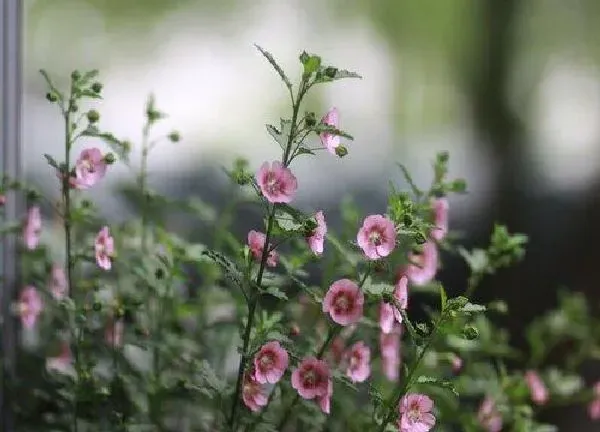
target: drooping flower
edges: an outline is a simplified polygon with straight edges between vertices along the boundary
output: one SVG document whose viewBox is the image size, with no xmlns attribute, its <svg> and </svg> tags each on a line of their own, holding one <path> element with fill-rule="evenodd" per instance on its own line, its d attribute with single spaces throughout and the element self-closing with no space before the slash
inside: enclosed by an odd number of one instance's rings
<svg viewBox="0 0 600 432">
<path fill-rule="evenodd" d="M 315 400 L 321 409 L 325 414 L 330 414 L 330 401 L 333 394 L 333 381 L 330 376 L 327 385 L 327 391 L 325 395 L 321 396 L 315 396 Z"/>
<path fill-rule="evenodd" d="M 342 279 L 333 283 L 327 292 L 323 301 L 322 309 L 324 313 L 329 313 L 333 321 L 343 326 L 345 326 L 356 323 L 362 318 L 363 314 L 364 294 L 356 283 L 348 279 Z"/>
<path fill-rule="evenodd" d="M 306 239 L 311 250 L 317 255 L 322 255 L 324 248 L 324 242 L 327 231 L 327 226 L 325 220 L 324 215 L 322 211 L 318 211 L 315 215 L 315 217 L 317 224 L 316 228 L 306 237 Z"/>
<path fill-rule="evenodd" d="M 104 336 L 107 344 L 112 347 L 121 347 L 123 343 L 124 327 L 124 323 L 122 319 L 118 319 L 110 318 L 105 328 L 105 332 Z"/>
<path fill-rule="evenodd" d="M 18 308 L 19 314 L 23 327 L 31 330 L 35 325 L 40 314 L 41 314 L 43 307 L 42 299 L 35 287 L 30 285 L 23 289 L 20 294 Z"/>
<path fill-rule="evenodd" d="M 432 206 L 434 214 L 434 222 L 435 226 L 431 233 L 431 237 L 438 241 L 443 240 L 447 234 L 448 230 L 449 222 L 449 205 L 448 201 L 446 197 L 440 197 L 432 200 Z"/>
<path fill-rule="evenodd" d="M 357 236 L 357 243 L 367 257 L 372 260 L 376 260 L 388 256 L 394 250 L 396 243 L 396 233 L 394 223 L 389 219 L 382 215 L 371 215 L 366 217 L 361 228 L 359 230 Z"/>
<path fill-rule="evenodd" d="M 59 300 L 64 299 L 68 292 L 68 284 L 65 272 L 62 266 L 58 264 L 54 264 L 51 271 L 49 287 L 50 288 L 50 292 L 54 299 Z"/>
<path fill-rule="evenodd" d="M 50 371 L 55 371 L 63 373 L 68 369 L 72 362 L 72 355 L 69 344 L 67 342 L 63 341 L 60 346 L 60 351 L 57 357 L 51 357 L 47 358 L 46 363 L 46 368 Z"/>
<path fill-rule="evenodd" d="M 593 386 L 595 398 L 589 403 L 588 408 L 588 412 L 590 419 L 595 420 L 600 420 L 600 381 Z"/>
<path fill-rule="evenodd" d="M 330 370 L 326 362 L 315 357 L 305 357 L 293 372 L 291 378 L 292 387 L 296 390 L 301 397 L 308 400 L 318 397 L 326 397 L 329 392 Z"/>
<path fill-rule="evenodd" d="M 27 216 L 23 231 L 24 242 L 27 249 L 32 250 L 36 249 L 39 243 L 42 225 L 40 210 L 38 206 L 33 206 L 28 209 Z"/>
<path fill-rule="evenodd" d="M 370 376 L 370 358 L 371 356 L 370 349 L 364 342 L 360 341 L 350 347 L 346 354 L 348 365 L 346 371 L 346 375 L 354 382 L 363 382 Z"/>
<path fill-rule="evenodd" d="M 271 164 L 264 162 L 256 174 L 256 179 L 262 193 L 270 203 L 290 203 L 293 199 L 297 189 L 297 180 L 291 170 L 278 161 L 275 161 Z"/>
<path fill-rule="evenodd" d="M 261 384 L 269 383 L 274 384 L 280 380 L 284 374 L 288 366 L 289 357 L 287 351 L 282 347 L 278 341 L 272 341 L 263 345 L 254 357 L 254 376 L 257 382 Z"/>
<path fill-rule="evenodd" d="M 525 374 L 525 380 L 529 389 L 531 396 L 533 402 L 538 405 L 543 405 L 547 402 L 549 397 L 548 390 L 544 383 L 536 371 L 528 370 Z"/>
<path fill-rule="evenodd" d="M 481 426 L 488 432 L 500 432 L 502 428 L 503 424 L 502 416 L 497 409 L 496 405 L 494 401 L 491 397 L 486 396 L 479 407 L 478 416 L 477 416 Z"/>
<path fill-rule="evenodd" d="M 401 312 L 395 305 L 383 301 L 380 305 L 380 319 L 379 321 L 382 332 L 389 333 L 392 331 L 395 322 L 402 323 L 403 319 Z M 395 300 L 402 310 L 406 310 L 408 303 L 408 277 L 402 274 L 397 283 L 393 295 Z"/>
<path fill-rule="evenodd" d="M 432 429 L 436 422 L 436 418 L 431 412 L 434 406 L 433 401 L 427 396 L 423 394 L 410 393 L 404 396 L 400 404 L 399 409 L 401 416 L 398 422 L 400 432 L 426 432 Z"/>
<path fill-rule="evenodd" d="M 341 140 L 339 135 L 332 134 L 328 132 L 324 132 L 320 134 L 320 138 L 323 146 L 332 154 L 335 155 L 336 154 L 335 150 L 340 144 Z M 323 124 L 339 129 L 339 114 L 337 108 L 333 107 L 325 114 L 321 121 Z"/>
<path fill-rule="evenodd" d="M 254 259 L 259 262 L 262 259 L 264 244 L 265 246 L 266 236 L 264 233 L 252 230 L 248 234 L 248 244 L 251 253 Z M 268 253 L 266 264 L 270 267 L 276 267 L 278 259 L 278 255 L 276 251 L 272 250 Z M 267 246 L 270 250 L 272 246 L 270 242 Z"/>
<path fill-rule="evenodd" d="M 265 386 L 256 381 L 253 373 L 247 371 L 244 376 L 242 390 L 242 399 L 247 408 L 253 412 L 257 412 L 263 407 L 267 405 L 268 401 L 267 392 Z"/>
<path fill-rule="evenodd" d="M 424 285 L 432 281 L 437 273 L 438 261 L 438 253 L 437 246 L 433 241 L 429 240 L 423 246 L 422 253 L 417 254 L 413 253 L 409 254 L 409 259 L 410 263 L 406 269 L 406 273 L 411 283 L 418 286 Z"/>
<path fill-rule="evenodd" d="M 79 157 L 75 164 L 75 178 L 76 176 L 75 186 L 80 189 L 86 189 L 90 188 L 100 181 L 105 176 L 107 164 L 104 157 L 98 148 L 92 147 L 94 148 L 85 149 L 81 152 Z"/>
<path fill-rule="evenodd" d="M 101 268 L 107 271 L 111 269 L 112 265 L 111 258 L 114 253 L 114 239 L 110 234 L 108 226 L 104 226 L 99 232 L 96 238 L 95 243 L 95 253 L 97 265 Z"/>
<path fill-rule="evenodd" d="M 382 362 L 382 369 L 384 374 L 389 381 L 394 382 L 398 381 L 399 377 L 399 371 L 401 359 L 401 344 L 402 328 L 396 324 L 391 332 L 387 334 L 383 332 L 380 333 L 380 350 Z"/>
</svg>

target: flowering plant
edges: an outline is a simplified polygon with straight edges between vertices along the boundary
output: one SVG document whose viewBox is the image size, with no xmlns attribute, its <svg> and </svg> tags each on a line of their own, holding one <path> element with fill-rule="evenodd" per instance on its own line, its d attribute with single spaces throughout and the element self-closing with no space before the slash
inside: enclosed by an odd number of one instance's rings
<svg viewBox="0 0 600 432">
<path fill-rule="evenodd" d="M 464 180 L 448 178 L 448 153 L 438 153 L 433 165 L 433 182 L 425 189 L 415 184 L 405 166 L 399 166 L 410 188 L 401 192 L 392 184 L 387 207 L 366 216 L 349 200 L 342 203 L 343 227 L 334 235 L 323 210 L 303 211 L 292 205 L 303 181 L 294 174 L 293 164 L 299 157 L 332 157 L 345 158 L 352 136 L 343 130 L 340 112 L 333 107 L 318 120 L 315 112 L 302 112 L 305 95 L 323 85 L 345 78 L 360 78 L 358 74 L 324 64 L 319 56 L 304 52 L 299 56 L 303 75 L 295 87 L 270 53 L 257 47 L 281 78 L 290 98 L 291 116 L 265 128 L 282 152 L 276 160 L 263 162 L 253 174 L 248 162 L 240 158 L 226 173 L 240 191 L 220 215 L 198 199 L 179 200 L 161 196 L 148 187 L 148 154 L 162 141 L 179 142 L 178 132 L 154 138 L 152 128 L 166 117 L 149 97 L 139 152 L 139 167 L 133 160 L 137 146 L 100 129 L 100 114 L 92 108 L 80 115 L 81 105 L 102 97 L 97 71 L 72 73 L 69 92 L 61 92 L 44 71 L 49 101 L 59 108 L 65 131 L 63 156 L 44 155 L 61 194 L 57 203 L 21 183 L 4 178 L 0 187 L 0 205 L 9 191 L 24 193 L 28 201 L 25 221 L 6 224 L 2 235 L 20 235 L 22 246 L 22 285 L 12 310 L 23 326 L 16 370 L 8 385 L 19 431 L 342 431 L 548 431 L 556 429 L 538 420 L 540 411 L 555 404 L 587 404 L 590 418 L 600 419 L 600 385 L 586 386 L 577 371 L 583 360 L 600 359 L 600 323 L 581 296 L 563 294 L 559 308 L 536 320 L 526 331 L 530 346 L 526 353 L 514 348 L 497 321 L 509 311 L 501 299 L 482 306 L 472 299 L 482 279 L 522 259 L 527 238 L 496 224 L 487 247 L 467 250 L 458 245 L 449 225 L 449 195 L 467 192 Z M 134 173 L 135 187 L 127 189 L 127 196 L 141 217 L 121 223 L 104 219 L 90 197 L 118 161 Z M 471 273 L 462 295 L 450 296 L 436 277 L 445 253 L 463 256 Z M 192 215 L 213 234 L 202 243 L 193 242 L 167 229 L 167 217 L 178 211 Z M 230 223 L 240 206 L 249 202 L 261 211 L 263 223 L 242 236 L 235 235 Z M 54 212 L 63 232 L 60 247 L 43 238 L 48 222 L 42 218 L 42 208 Z M 549 363 L 551 350 L 568 345 L 571 353 L 563 364 Z M 102 140 L 112 151 L 107 152 L 80 143 L 87 140 Z"/>
</svg>

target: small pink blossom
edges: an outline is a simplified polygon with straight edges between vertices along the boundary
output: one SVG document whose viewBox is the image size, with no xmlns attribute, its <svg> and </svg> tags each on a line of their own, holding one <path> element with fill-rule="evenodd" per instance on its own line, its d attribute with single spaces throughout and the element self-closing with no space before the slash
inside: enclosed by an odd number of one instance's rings
<svg viewBox="0 0 600 432">
<path fill-rule="evenodd" d="M 362 318 L 363 314 L 364 294 L 356 283 L 348 279 L 342 279 L 332 283 L 323 300 L 322 309 L 324 313 L 329 313 L 333 321 L 343 326 L 345 326 L 356 323 Z"/>
<path fill-rule="evenodd" d="M 253 373 L 247 371 L 243 379 L 242 396 L 244 404 L 253 412 L 257 412 L 263 407 L 267 405 L 268 401 L 267 393 L 265 385 L 258 383 L 255 378 Z"/>
<path fill-rule="evenodd" d="M 401 359 L 400 353 L 401 345 L 401 338 L 402 334 L 400 325 L 396 325 L 394 329 L 389 333 L 380 332 L 380 350 L 382 362 L 382 369 L 384 374 L 389 381 L 396 382 L 399 378 L 399 371 Z"/>
<path fill-rule="evenodd" d="M 40 210 L 38 206 L 31 206 L 28 211 L 26 220 L 23 231 L 23 235 L 25 244 L 28 250 L 32 250 L 36 249 L 39 243 L 42 225 Z"/>
<path fill-rule="evenodd" d="M 385 302 L 380 303 L 380 319 L 379 321 L 382 332 L 389 333 L 392 331 L 395 322 L 402 323 L 403 319 L 401 312 L 395 305 Z M 402 274 L 397 283 L 393 294 L 394 298 L 402 310 L 406 310 L 408 306 L 408 277 Z"/>
<path fill-rule="evenodd" d="M 101 268 L 107 271 L 111 269 L 112 265 L 111 258 L 114 253 L 114 239 L 110 234 L 108 226 L 104 226 L 99 232 L 96 238 L 95 243 L 95 253 L 97 265 Z"/>
<path fill-rule="evenodd" d="M 324 242 L 327 231 L 327 226 L 325 220 L 324 215 L 322 211 L 318 211 L 315 215 L 317 226 L 306 238 L 306 239 L 311 250 L 317 255 L 322 255 L 324 248 Z"/>
<path fill-rule="evenodd" d="M 346 371 L 346 375 L 354 382 L 363 382 L 370 376 L 370 360 L 371 354 L 370 349 L 364 342 L 360 341 L 352 345 L 346 354 L 348 365 Z"/>
<path fill-rule="evenodd" d="M 398 425 L 401 432 L 426 432 L 432 429 L 436 422 L 436 418 L 431 412 L 434 406 L 433 402 L 427 395 L 413 393 L 409 393 L 402 398 L 399 409 L 401 416 Z"/>
<path fill-rule="evenodd" d="M 35 287 L 30 285 L 26 287 L 21 291 L 19 301 L 19 314 L 23 327 L 31 330 L 35 325 L 40 314 L 41 314 L 43 307 L 42 299 Z"/>
<path fill-rule="evenodd" d="M 261 384 L 269 383 L 274 384 L 280 380 L 284 374 L 288 366 L 289 357 L 287 351 L 282 347 L 278 341 L 272 341 L 263 345 L 255 356 L 254 359 L 254 375 L 257 382 Z"/>
<path fill-rule="evenodd" d="M 61 345 L 60 351 L 57 357 L 51 357 L 46 360 L 46 366 L 48 370 L 52 371 L 65 372 L 72 362 L 72 354 L 68 343 L 63 341 Z"/>
<path fill-rule="evenodd" d="M 315 396 L 315 400 L 321 409 L 325 414 L 330 414 L 330 401 L 333 394 L 333 381 L 330 376 L 327 385 L 327 393 L 323 396 Z"/>
<path fill-rule="evenodd" d="M 497 408 L 493 399 L 488 396 L 482 402 L 479 409 L 478 414 L 478 420 L 483 428 L 488 432 L 500 432 L 502 428 L 503 424 L 502 417 Z"/>
<path fill-rule="evenodd" d="M 54 264 L 52 267 L 50 281 L 50 292 L 56 300 L 60 300 L 64 299 L 68 292 L 68 284 L 65 272 L 62 266 L 58 264 Z"/>
<path fill-rule="evenodd" d="M 4 206 L 6 202 L 6 196 L 4 194 L 0 194 L 0 207 Z"/>
<path fill-rule="evenodd" d="M 463 362 L 462 358 L 455 354 L 453 354 L 451 359 L 452 371 L 456 374 L 458 374 L 461 370 L 463 366 Z"/>
<path fill-rule="evenodd" d="M 317 397 L 326 397 L 329 392 L 330 370 L 326 362 L 313 357 L 305 357 L 293 372 L 291 378 L 292 387 L 297 390 L 298 394 L 305 399 L 313 399 Z"/>
<path fill-rule="evenodd" d="M 548 391 L 544 383 L 536 371 L 528 370 L 525 374 L 525 380 L 529 389 L 531 396 L 533 402 L 538 405 L 544 405 L 548 400 L 549 396 Z"/>
<path fill-rule="evenodd" d="M 324 132 L 320 134 L 321 143 L 330 153 L 334 155 L 336 154 L 335 150 L 340 144 L 341 140 L 339 135 L 332 134 L 328 132 Z M 333 107 L 325 114 L 321 121 L 324 124 L 332 127 L 339 130 L 339 114 L 337 108 Z"/>
<path fill-rule="evenodd" d="M 590 402 L 588 406 L 588 412 L 590 419 L 594 420 L 600 420 L 600 381 L 594 385 L 594 391 L 595 399 Z"/>
<path fill-rule="evenodd" d="M 123 343 L 124 323 L 122 319 L 115 320 L 111 317 L 106 325 L 104 337 L 107 344 L 112 347 L 121 347 Z"/>
<path fill-rule="evenodd" d="M 264 233 L 252 230 L 248 234 L 248 244 L 250 251 L 252 255 L 255 260 L 260 262 L 262 258 L 264 245 L 265 247 L 266 236 Z M 266 264 L 270 267 L 276 267 L 278 259 L 278 255 L 276 251 L 272 250 L 268 253 Z M 267 248 L 271 249 L 273 244 L 269 243 Z"/>
<path fill-rule="evenodd" d="M 406 269 L 406 273 L 411 283 L 418 286 L 424 285 L 432 281 L 437 273 L 438 261 L 438 254 L 437 245 L 430 240 L 423 245 L 422 253 L 418 254 L 410 253 L 409 258 L 410 263 Z"/>
<path fill-rule="evenodd" d="M 372 260 L 376 260 L 388 256 L 394 250 L 396 243 L 396 234 L 395 227 L 392 221 L 383 215 L 371 215 L 366 217 L 357 235 L 357 243 L 367 257 Z"/>
<path fill-rule="evenodd" d="M 105 176 L 107 165 L 103 155 L 98 148 L 92 147 L 94 148 L 85 149 L 81 152 L 79 157 L 75 164 L 75 175 L 76 177 L 75 186 L 80 189 L 87 189 L 93 186 Z"/>
<path fill-rule="evenodd" d="M 278 161 L 275 161 L 271 164 L 264 162 L 256 174 L 256 179 L 262 193 L 270 203 L 290 203 L 293 199 L 297 189 L 297 180 L 291 170 Z"/>
<path fill-rule="evenodd" d="M 432 206 L 434 214 L 434 222 L 435 226 L 432 231 L 431 235 L 435 240 L 440 241 L 444 239 L 447 234 L 448 230 L 449 220 L 449 204 L 447 198 L 443 197 L 432 199 Z"/>
</svg>

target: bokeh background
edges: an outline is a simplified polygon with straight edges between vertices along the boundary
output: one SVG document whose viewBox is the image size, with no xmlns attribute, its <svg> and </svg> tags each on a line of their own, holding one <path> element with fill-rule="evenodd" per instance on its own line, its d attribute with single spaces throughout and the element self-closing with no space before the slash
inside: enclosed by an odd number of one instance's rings
<svg viewBox="0 0 600 432">
<path fill-rule="evenodd" d="M 334 105 L 340 110 L 342 128 L 356 137 L 343 160 L 321 152 L 320 157 L 300 159 L 295 169 L 300 183 L 298 205 L 308 209 L 323 208 L 335 224 L 340 199 L 351 193 L 366 212 L 384 209 L 389 179 L 402 183 L 395 161 L 409 166 L 417 182 L 430 182 L 432 156 L 439 150 L 451 152 L 451 176 L 467 178 L 470 195 L 451 198 L 451 222 L 467 245 L 484 244 L 496 219 L 531 237 L 525 263 L 486 282 L 478 294 L 483 301 L 502 296 L 508 300 L 512 312 L 506 322 L 518 344 L 524 344 L 523 328 L 534 316 L 555 305 L 559 288 L 585 292 L 592 303 L 600 300 L 600 65 L 600 0 L 25 0 L 25 53 L 24 137 L 26 176 L 50 193 L 54 176 L 40 154 L 61 154 L 62 126 L 56 109 L 45 101 L 46 88 L 37 70 L 47 69 L 64 89 L 72 69 L 100 69 L 105 99 L 97 105 L 102 117 L 99 126 L 121 138 L 140 141 L 146 96 L 153 91 L 159 108 L 170 116 L 159 128 L 180 130 L 183 142 L 159 146 L 150 159 L 154 187 L 161 192 L 177 196 L 195 195 L 222 208 L 227 198 L 227 180 L 219 168 L 240 155 L 248 157 L 253 167 L 278 154 L 263 125 L 287 114 L 287 94 L 277 76 L 252 45 L 256 43 L 271 51 L 292 78 L 300 76 L 299 53 L 304 50 L 321 55 L 326 63 L 362 73 L 364 80 L 348 80 L 323 87 L 309 99 L 307 108 L 322 113 Z M 107 216 L 123 220 L 131 211 L 114 192 L 119 185 L 132 179 L 124 169 L 115 167 L 96 193 Z M 598 431 L 586 422 L 584 408 L 549 412 L 549 420 L 558 422 L 561 431 Z M 466 267 L 450 259 L 440 275 L 454 294 L 464 289 Z M 201 237 L 195 226 L 177 225 L 178 231 Z M 588 379 L 600 379 L 600 371 L 589 366 Z"/>
</svg>

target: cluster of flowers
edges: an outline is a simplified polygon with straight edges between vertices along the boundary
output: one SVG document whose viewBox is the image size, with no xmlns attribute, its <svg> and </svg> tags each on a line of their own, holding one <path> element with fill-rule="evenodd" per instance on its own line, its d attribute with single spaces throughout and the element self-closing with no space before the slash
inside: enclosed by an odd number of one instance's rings
<svg viewBox="0 0 600 432">
<path fill-rule="evenodd" d="M 96 184 L 105 176 L 111 155 L 103 155 L 99 149 L 95 148 L 84 149 L 77 160 L 73 172 L 69 176 L 69 186 L 74 189 L 84 190 L 92 187 Z M 42 297 L 35 286 L 28 285 L 20 293 L 17 310 L 22 324 L 25 329 L 33 329 L 36 325 L 37 321 L 43 310 L 43 302 Z M 99 230 L 94 243 L 95 257 L 98 267 L 106 271 L 110 270 L 112 266 L 112 258 L 115 252 L 114 240 L 107 225 Z M 29 250 L 34 250 L 39 246 L 42 229 L 42 220 L 39 206 L 33 204 L 28 210 L 23 229 L 23 240 L 25 247 Z M 59 264 L 55 263 L 52 268 L 48 285 L 49 292 L 55 300 L 61 301 L 70 293 L 65 269 Z M 63 370 L 72 362 L 71 350 L 67 342 L 63 342 L 59 356 L 47 359 L 49 369 Z M 122 342 L 123 326 L 122 320 L 111 320 L 106 327 L 105 336 L 107 344 L 118 347 Z M 59 171 L 56 176 L 64 180 L 65 175 Z"/>
<path fill-rule="evenodd" d="M 448 230 L 448 203 L 444 196 L 433 200 L 435 227 L 430 238 L 424 245 L 421 253 L 411 253 L 408 266 L 401 270 L 394 292 L 394 305 L 383 301 L 380 306 L 381 350 L 384 371 L 388 379 L 397 381 L 399 372 L 402 314 L 400 310 L 408 307 L 408 284 L 422 285 L 430 282 L 436 275 L 438 264 L 438 251 L 436 242 L 444 238 Z M 245 405 L 254 412 L 268 404 L 267 384 L 274 384 L 282 378 L 288 365 L 289 354 L 277 341 L 271 341 L 262 346 L 254 358 L 253 367 L 246 371 L 242 395 Z M 291 375 L 292 386 L 302 398 L 315 401 L 325 413 L 329 414 L 333 385 L 330 366 L 325 360 L 311 356 L 303 359 Z M 360 285 L 349 279 L 340 279 L 331 284 L 322 302 L 322 311 L 329 315 L 332 321 L 342 326 L 352 326 L 359 322 L 363 315 L 364 295 Z M 380 214 L 366 216 L 357 234 L 356 241 L 367 260 L 375 261 L 389 256 L 396 247 L 396 228 L 392 220 Z M 270 203 L 290 203 L 293 199 L 298 186 L 297 180 L 291 170 L 279 161 L 271 163 L 265 162 L 256 173 L 256 180 L 262 194 Z M 435 418 L 431 413 L 433 401 L 424 394 L 407 394 L 399 406 L 400 414 L 399 427 L 401 431 L 428 431 L 435 423 Z M 364 382 L 370 375 L 371 350 L 365 342 L 358 341 L 342 354 L 348 378 L 354 382 Z M 248 235 L 248 245 L 254 259 L 260 261 L 264 247 L 268 247 L 267 264 L 272 267 L 277 265 L 278 255 L 272 244 L 265 245 L 266 234 L 252 230 Z M 316 227 L 305 236 L 308 246 L 317 255 L 322 255 L 327 227 L 323 211 L 315 213 Z M 340 136 L 323 133 L 320 137 L 324 147 L 333 155 L 340 144 Z M 338 112 L 334 107 L 322 118 L 322 123 L 338 128 Z"/>
</svg>

